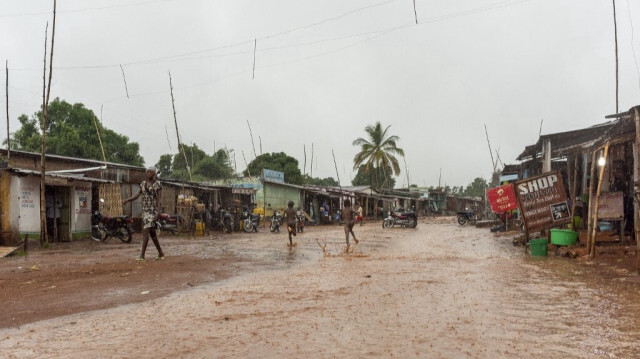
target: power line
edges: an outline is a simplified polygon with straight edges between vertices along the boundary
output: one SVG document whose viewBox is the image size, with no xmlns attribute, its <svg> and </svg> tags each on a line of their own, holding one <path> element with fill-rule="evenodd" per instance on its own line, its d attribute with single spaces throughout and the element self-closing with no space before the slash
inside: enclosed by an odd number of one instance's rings
<svg viewBox="0 0 640 359">
<path fill-rule="evenodd" d="M 125 8 L 146 5 L 154 3 L 175 1 L 177 0 L 150 0 L 147 1 L 131 4 L 114 5 L 98 7 L 86 8 L 67 10 L 61 11 L 57 11 L 58 14 L 63 13 L 75 13 L 91 11 L 110 9 L 117 8 Z M 0 15 L 0 18 L 15 17 L 35 16 L 50 15 L 50 12 L 38 12 L 34 13 L 8 14 Z"/>
</svg>

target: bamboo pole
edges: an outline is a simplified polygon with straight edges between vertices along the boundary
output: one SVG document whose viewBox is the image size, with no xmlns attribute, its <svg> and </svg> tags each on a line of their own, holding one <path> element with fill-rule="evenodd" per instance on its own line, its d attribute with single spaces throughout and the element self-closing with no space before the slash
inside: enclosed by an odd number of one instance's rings
<svg viewBox="0 0 640 359">
<path fill-rule="evenodd" d="M 637 271 L 640 272 L 640 215 L 639 211 L 640 207 L 638 195 L 640 195 L 640 156 L 640 113 L 637 107 L 634 110 L 634 114 L 636 134 L 636 141 L 633 147 L 634 161 L 634 233 L 637 246 Z"/>
<path fill-rule="evenodd" d="M 125 74 L 122 65 L 120 65 L 121 70 L 123 77 L 125 89 L 127 98 L 129 99 L 129 96 L 127 84 Z"/>
<path fill-rule="evenodd" d="M 95 116 L 94 117 L 94 123 L 99 141 L 101 149 L 103 156 L 104 163 L 105 167 L 107 166 L 106 162 L 106 158 L 104 149 L 99 130 Z M 101 118 L 100 120 L 102 124 L 102 105 L 101 107 Z"/>
<path fill-rule="evenodd" d="M 595 234 L 598 218 L 598 211 L 599 199 L 601 191 L 601 187 L 604 174 L 604 170 L 606 166 L 607 156 L 608 155 L 609 143 L 607 143 L 604 148 L 604 152 L 603 156 L 605 163 L 600 169 L 596 198 L 595 199 L 593 227 L 592 232 L 592 244 L 590 251 L 589 258 L 592 259 L 595 257 Z"/>
<path fill-rule="evenodd" d="M 257 156 L 255 147 L 254 140 L 252 133 L 252 130 L 249 122 L 247 119 L 247 123 L 249 128 L 250 134 L 252 145 L 254 156 L 255 159 Z"/>
<path fill-rule="evenodd" d="M 592 244 L 592 229 L 594 228 L 593 223 L 593 218 L 592 214 L 594 205 L 593 206 L 594 196 L 594 191 L 593 180 L 595 176 L 595 164 L 596 160 L 597 150 L 593 151 L 591 159 L 590 177 L 589 184 L 589 201 L 587 219 L 587 253 L 590 253 Z"/>
<path fill-rule="evenodd" d="M 178 148 L 179 152 L 182 152 L 185 163 L 189 177 L 190 182 L 192 180 L 191 169 L 184 150 L 184 146 L 181 142 L 178 128 L 174 97 L 173 93 L 172 78 L 169 70 L 170 85 L 170 89 L 172 104 L 173 114 L 176 131 L 177 138 L 178 144 Z"/>
<path fill-rule="evenodd" d="M 413 0 L 413 5 L 415 21 L 416 25 L 418 24 L 417 12 L 416 5 L 416 0 Z"/>
<path fill-rule="evenodd" d="M 615 0 L 612 0 L 613 6 L 614 33 L 615 45 L 615 51 L 616 73 L 616 113 L 619 113 L 619 75 L 618 52 L 618 46 L 617 29 L 616 8 L 615 4 Z"/>
<path fill-rule="evenodd" d="M 312 141 L 311 152 L 311 158 L 310 175 L 311 179 L 313 179 L 313 168 L 314 150 L 314 145 Z"/>
<path fill-rule="evenodd" d="M 9 92 L 8 87 L 9 79 L 8 64 L 8 60 L 6 60 L 6 64 L 5 68 L 6 72 L 6 107 L 7 129 L 7 159 L 10 159 L 10 149 L 11 147 L 10 142 L 9 121 L 10 121 L 9 114 Z"/>
<path fill-rule="evenodd" d="M 339 176 L 337 165 L 334 152 L 332 148 L 332 152 L 334 163 L 335 169 L 336 171 L 337 179 L 339 187 L 340 189 L 341 187 Z"/>
<path fill-rule="evenodd" d="M 41 151 L 41 171 L 40 194 L 40 201 L 41 209 L 40 207 L 41 221 L 41 243 L 48 241 L 46 233 L 46 213 L 45 190 L 45 180 L 46 162 L 45 158 L 46 144 L 46 126 L 48 114 L 48 106 L 49 102 L 52 77 L 52 66 L 54 50 L 56 15 L 56 10 L 57 0 L 54 0 L 52 33 L 49 66 L 49 75 L 46 93 L 46 97 L 43 112 Z"/>
<path fill-rule="evenodd" d="M 574 168 L 572 182 L 572 191 L 571 195 L 572 201 L 571 215 L 572 219 L 571 224 L 571 229 L 575 231 L 576 230 L 575 225 L 575 215 L 577 188 L 578 163 L 578 154 L 576 154 L 574 160 Z"/>
</svg>

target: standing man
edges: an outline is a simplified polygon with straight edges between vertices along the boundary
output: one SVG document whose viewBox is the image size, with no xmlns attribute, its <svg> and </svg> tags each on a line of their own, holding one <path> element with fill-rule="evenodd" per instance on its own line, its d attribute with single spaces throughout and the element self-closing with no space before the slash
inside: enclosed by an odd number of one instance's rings
<svg viewBox="0 0 640 359">
<path fill-rule="evenodd" d="M 351 203 L 349 199 L 345 199 L 344 202 L 344 207 L 342 213 L 344 224 L 344 228 L 346 240 L 346 247 L 345 252 L 349 252 L 350 246 L 349 237 L 350 233 L 353 237 L 355 243 L 358 244 L 359 242 L 356 237 L 353 231 L 353 227 L 355 223 L 356 212 L 353 211 L 351 207 Z"/>
<path fill-rule="evenodd" d="M 135 200 L 142 194 L 143 235 L 143 241 L 141 254 L 137 261 L 145 261 L 145 256 L 146 248 L 148 244 L 149 237 L 150 235 L 158 252 L 157 260 L 164 259 L 164 254 L 160 246 L 157 236 L 155 222 L 160 212 L 159 208 L 159 204 L 161 200 L 162 188 L 161 183 L 156 178 L 156 168 L 152 166 L 146 169 L 146 180 L 141 183 L 140 187 L 135 195 L 123 201 L 122 205 Z"/>
<path fill-rule="evenodd" d="M 358 207 L 357 208 L 357 215 L 356 220 L 360 222 L 360 226 L 363 226 L 364 221 L 363 220 L 363 210 L 362 206 L 358 203 L 357 202 Z"/>
<path fill-rule="evenodd" d="M 284 211 L 284 216 L 286 220 L 287 224 L 288 232 L 288 236 L 291 248 L 293 246 L 292 237 L 293 236 L 291 235 L 296 236 L 296 210 L 292 207 L 294 206 L 294 202 L 289 200 L 288 204 L 288 208 Z"/>
</svg>

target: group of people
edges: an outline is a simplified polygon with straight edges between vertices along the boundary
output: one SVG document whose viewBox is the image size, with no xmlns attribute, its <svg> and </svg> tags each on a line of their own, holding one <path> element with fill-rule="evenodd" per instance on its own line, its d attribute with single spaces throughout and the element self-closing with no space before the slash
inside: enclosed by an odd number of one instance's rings
<svg viewBox="0 0 640 359">
<path fill-rule="evenodd" d="M 350 251 L 350 234 L 353 238 L 355 244 L 358 244 L 359 242 L 354 233 L 353 228 L 356 222 L 359 221 L 361 226 L 363 225 L 362 216 L 362 206 L 355 210 L 352 209 L 350 200 L 346 199 L 344 202 L 344 207 L 342 211 L 342 217 L 344 224 L 346 247 L 345 252 Z M 297 212 L 294 208 L 294 201 L 289 201 L 287 205 L 288 206 L 284 213 L 284 217 L 287 223 L 289 246 L 294 247 L 292 236 L 296 236 L 296 214 Z"/>
<path fill-rule="evenodd" d="M 155 167 L 149 167 L 146 171 L 146 180 L 140 183 L 138 190 L 133 196 L 122 201 L 123 205 L 133 201 L 142 196 L 142 202 L 143 238 L 142 249 L 138 261 L 145 261 L 145 254 L 150 236 L 158 252 L 158 256 L 154 259 L 159 260 L 164 259 L 164 254 L 159 243 L 155 224 L 160 212 L 159 206 L 161 202 L 162 194 L 162 184 L 156 179 L 157 171 Z M 362 215 L 362 207 L 358 206 L 357 210 L 353 210 L 351 206 L 351 200 L 344 200 L 344 207 L 342 211 L 342 218 L 344 222 L 344 228 L 346 244 L 345 252 L 350 250 L 350 236 L 356 244 L 360 243 L 353 232 L 354 225 L 358 220 L 363 226 Z M 296 212 L 293 201 L 288 201 L 288 207 L 284 212 L 284 216 L 287 224 L 288 232 L 289 245 L 294 246 L 292 236 L 296 236 Z"/>
</svg>

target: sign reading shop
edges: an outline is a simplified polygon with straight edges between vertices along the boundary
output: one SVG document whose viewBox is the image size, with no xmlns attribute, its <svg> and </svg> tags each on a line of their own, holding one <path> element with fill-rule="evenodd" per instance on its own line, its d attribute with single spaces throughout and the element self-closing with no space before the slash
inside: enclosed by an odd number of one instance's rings
<svg viewBox="0 0 640 359">
<path fill-rule="evenodd" d="M 562 178 L 558 172 L 551 172 L 515 182 L 516 192 L 526 227 L 528 232 L 534 232 L 568 223 L 570 223 L 571 219 L 570 209 L 567 201 L 567 197 Z"/>
</svg>

